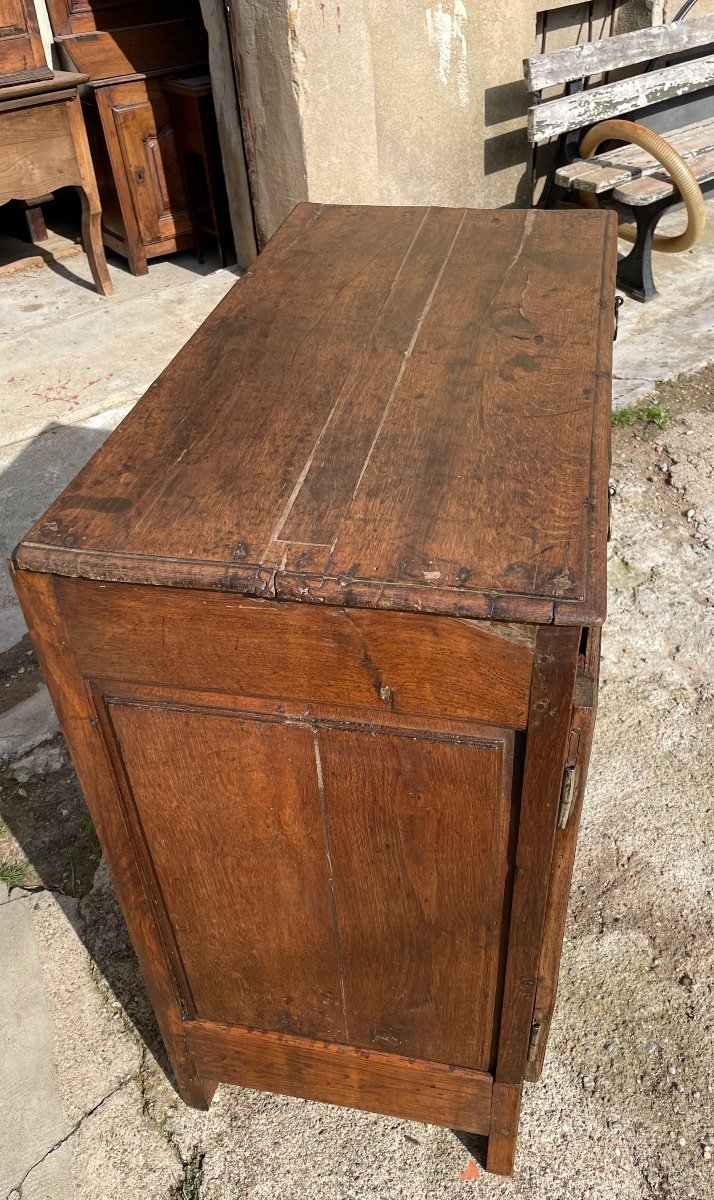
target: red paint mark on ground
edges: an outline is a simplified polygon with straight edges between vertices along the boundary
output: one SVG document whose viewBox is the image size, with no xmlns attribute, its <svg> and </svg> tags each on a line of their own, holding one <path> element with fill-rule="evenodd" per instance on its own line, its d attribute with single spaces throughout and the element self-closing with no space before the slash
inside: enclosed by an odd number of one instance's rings
<svg viewBox="0 0 714 1200">
<path fill-rule="evenodd" d="M 480 1171 L 478 1166 L 474 1159 L 471 1158 L 465 1169 L 461 1173 L 460 1178 L 464 1181 L 474 1181 L 480 1179 Z"/>
<path fill-rule="evenodd" d="M 81 394 L 101 381 L 101 376 L 89 381 L 77 392 L 69 392 L 69 377 L 63 380 L 59 379 L 56 384 L 49 386 L 45 391 L 32 393 L 32 397 L 46 404 L 65 404 L 71 412 L 79 406 Z"/>
</svg>

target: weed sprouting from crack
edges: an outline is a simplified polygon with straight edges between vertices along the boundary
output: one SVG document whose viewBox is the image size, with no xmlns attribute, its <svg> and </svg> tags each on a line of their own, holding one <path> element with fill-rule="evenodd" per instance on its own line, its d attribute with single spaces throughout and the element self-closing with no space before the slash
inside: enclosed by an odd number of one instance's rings
<svg viewBox="0 0 714 1200">
<path fill-rule="evenodd" d="M 184 1166 L 184 1178 L 171 1193 L 171 1200 L 200 1200 L 202 1184 L 204 1154 L 196 1147 L 192 1152 L 191 1156 Z"/>
</svg>

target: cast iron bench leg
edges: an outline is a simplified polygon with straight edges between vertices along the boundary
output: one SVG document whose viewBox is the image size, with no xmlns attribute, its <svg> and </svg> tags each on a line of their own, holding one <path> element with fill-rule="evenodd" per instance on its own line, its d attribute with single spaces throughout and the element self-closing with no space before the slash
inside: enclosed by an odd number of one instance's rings
<svg viewBox="0 0 714 1200">
<path fill-rule="evenodd" d="M 668 197 L 653 204 L 633 208 L 637 231 L 637 238 L 630 252 L 619 260 L 617 271 L 617 286 L 629 295 L 642 301 L 648 300 L 657 294 L 652 271 L 652 241 L 656 225 L 664 213 L 678 201 L 678 197 Z"/>
</svg>

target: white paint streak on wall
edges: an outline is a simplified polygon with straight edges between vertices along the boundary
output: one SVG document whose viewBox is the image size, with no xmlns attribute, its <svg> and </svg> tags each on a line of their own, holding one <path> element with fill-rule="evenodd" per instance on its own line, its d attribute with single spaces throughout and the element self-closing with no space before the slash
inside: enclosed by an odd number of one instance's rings
<svg viewBox="0 0 714 1200">
<path fill-rule="evenodd" d="M 435 47 L 438 54 L 437 75 L 442 85 L 447 85 L 453 73 L 455 78 L 457 93 L 460 105 L 465 108 L 469 101 L 469 86 L 467 56 L 467 45 L 465 28 L 468 21 L 468 16 L 463 0 L 454 0 L 449 7 L 440 1 L 433 7 L 427 9 L 425 15 L 428 38 L 431 45 Z"/>
</svg>

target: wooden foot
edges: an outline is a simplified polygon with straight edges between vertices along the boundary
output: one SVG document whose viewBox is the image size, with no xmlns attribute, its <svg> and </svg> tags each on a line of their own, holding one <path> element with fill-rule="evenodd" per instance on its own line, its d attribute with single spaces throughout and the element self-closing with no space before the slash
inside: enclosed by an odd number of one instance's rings
<svg viewBox="0 0 714 1200">
<path fill-rule="evenodd" d="M 516 1148 L 522 1089 L 521 1085 L 495 1083 L 493 1087 L 491 1123 L 488 1137 L 487 1158 L 487 1171 L 509 1177 L 513 1171 Z"/>
<path fill-rule="evenodd" d="M 41 204 L 28 202 L 25 206 L 25 217 L 31 241 L 36 244 L 46 241 L 48 239 L 48 235 Z"/>
<path fill-rule="evenodd" d="M 212 1081 L 196 1075 L 189 1079 L 184 1075 L 180 1081 L 177 1077 L 177 1089 L 184 1103 L 193 1108 L 204 1111 L 208 1110 L 218 1085 L 218 1081 Z"/>
<path fill-rule="evenodd" d="M 144 276 L 148 274 L 148 263 L 146 255 L 142 253 L 140 249 L 128 246 L 128 261 L 130 272 L 136 276 Z"/>
<path fill-rule="evenodd" d="M 82 188 L 77 188 L 82 204 L 82 238 L 84 249 L 88 259 L 95 286 L 98 293 L 105 296 L 113 295 L 113 286 L 109 277 L 101 231 L 101 210 L 90 202 L 90 198 Z"/>
</svg>

